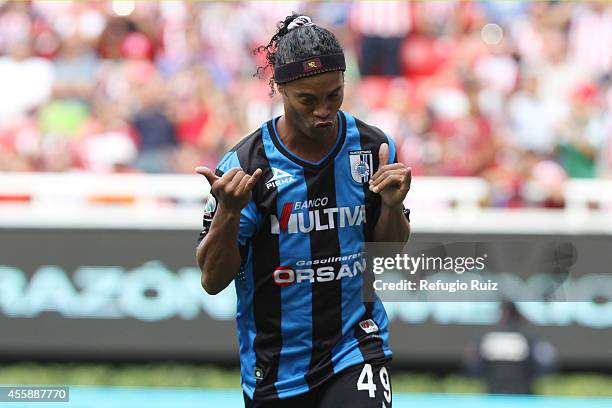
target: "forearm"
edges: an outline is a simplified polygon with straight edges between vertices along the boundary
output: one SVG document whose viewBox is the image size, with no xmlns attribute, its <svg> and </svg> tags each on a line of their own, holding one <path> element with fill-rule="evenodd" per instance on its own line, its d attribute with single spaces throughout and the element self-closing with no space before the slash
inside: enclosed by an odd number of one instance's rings
<svg viewBox="0 0 612 408">
<path fill-rule="evenodd" d="M 241 258 L 238 246 L 238 233 L 240 222 L 240 212 L 226 210 L 220 206 L 215 215 L 208 233 L 197 248 L 196 255 L 198 264 L 202 272 L 201 283 L 206 292 L 210 294 L 215 294 L 219 292 L 229 285 L 239 271 Z"/>
<path fill-rule="evenodd" d="M 388 207 L 383 204 L 381 207 L 381 212 L 378 221 L 374 230 L 374 240 L 377 242 L 404 242 L 408 241 L 410 234 L 410 224 L 403 212 L 403 206 L 401 205 L 394 207 Z"/>
</svg>

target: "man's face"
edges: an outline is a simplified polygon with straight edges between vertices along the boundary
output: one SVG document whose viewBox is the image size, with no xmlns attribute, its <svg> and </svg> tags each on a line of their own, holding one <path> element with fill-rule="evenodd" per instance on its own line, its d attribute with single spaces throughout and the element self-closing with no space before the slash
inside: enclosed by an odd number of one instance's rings
<svg viewBox="0 0 612 408">
<path fill-rule="evenodd" d="M 279 86 L 279 92 L 283 95 L 283 99 L 286 118 L 301 134 L 314 139 L 320 139 L 328 135 L 336 129 L 337 115 L 343 101 L 344 77 L 341 71 L 333 71 L 299 79 Z"/>
</svg>

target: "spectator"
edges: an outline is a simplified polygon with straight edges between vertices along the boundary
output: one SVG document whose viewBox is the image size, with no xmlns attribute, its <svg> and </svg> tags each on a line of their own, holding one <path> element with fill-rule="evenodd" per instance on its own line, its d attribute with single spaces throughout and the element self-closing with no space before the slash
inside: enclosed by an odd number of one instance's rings
<svg viewBox="0 0 612 408">
<path fill-rule="evenodd" d="M 539 95 L 539 76 L 537 72 L 527 70 L 523 74 L 521 79 L 519 89 L 510 98 L 508 105 L 508 112 L 510 125 L 514 138 L 511 142 L 518 148 L 524 151 L 532 151 L 544 154 L 551 154 L 555 146 L 555 136 L 554 119 L 550 107 L 546 105 Z"/>
<path fill-rule="evenodd" d="M 350 27 L 337 30 L 346 46 L 347 66 L 345 104 L 368 121 L 377 122 L 396 139 L 399 157 L 412 167 L 415 175 L 447 176 L 460 175 L 484 177 L 491 185 L 490 206 L 515 206 L 556 207 L 564 205 L 559 193 L 566 177 L 612 177 L 611 54 L 606 48 L 612 8 L 608 4 L 538 3 L 514 5 L 495 5 L 479 2 L 411 3 L 394 1 L 333 4 L 292 1 L 244 3 L 137 3 L 133 9 L 116 10 L 110 3 L 53 3 L 36 1 L 24 3 L 10 2 L 0 5 L 0 161 L 2 171 L 69 171 L 80 167 L 89 171 L 191 171 L 194 163 L 214 165 L 224 151 L 264 118 L 277 114 L 280 100 L 269 97 L 266 83 L 246 80 L 260 63 L 250 52 L 270 34 L 251 21 L 278 21 L 293 11 L 304 11 L 331 25 Z M 480 31 L 485 23 L 500 23 L 503 35 L 500 44 L 485 44 Z M 359 80 L 357 58 L 364 76 Z M 590 91 L 575 91 L 586 84 Z"/>
<path fill-rule="evenodd" d="M 77 158 L 81 168 L 87 171 L 98 172 L 129 172 L 134 171 L 133 164 L 137 158 L 138 148 L 130 133 L 128 124 L 114 112 L 114 107 L 109 104 L 105 105 L 101 104 L 94 107 L 92 117 L 86 125 L 83 131 L 83 138 L 77 143 Z"/>
<path fill-rule="evenodd" d="M 53 93 L 55 98 L 68 98 L 79 99 L 87 104 L 92 98 L 99 65 L 99 60 L 93 49 L 87 45 L 79 35 L 73 35 L 62 42 L 60 48 L 58 56 L 53 59 L 54 77 L 54 89 Z"/>
<path fill-rule="evenodd" d="M 567 39 L 563 31 L 556 29 L 552 29 L 543 33 L 544 39 L 547 46 L 544 55 L 544 62 L 538 66 L 538 95 L 547 107 L 549 113 L 557 126 L 567 120 L 570 108 L 570 100 L 573 92 L 580 84 L 591 81 L 592 77 L 590 73 L 582 67 L 579 61 L 567 57 L 568 50 Z"/>
<path fill-rule="evenodd" d="M 170 119 L 164 97 L 166 90 L 161 78 L 154 78 L 148 82 L 139 84 L 135 89 L 137 102 L 137 107 L 130 120 L 136 134 L 140 149 L 138 158 L 134 166 L 146 172 L 156 173 L 172 171 L 173 155 L 177 142 L 175 126 Z"/>
<path fill-rule="evenodd" d="M 364 76 L 374 75 L 391 76 L 397 76 L 401 75 L 401 69 L 399 56 L 402 43 L 406 38 L 411 28 L 411 6 L 410 2 L 394 1 L 360 1 L 353 4 L 351 15 L 351 26 L 358 36 L 361 51 L 359 57 L 360 72 Z"/>
<path fill-rule="evenodd" d="M 599 152 L 605 145 L 608 129 L 607 117 L 599 110 L 597 103 L 599 96 L 598 91 L 594 84 L 583 84 L 575 89 L 572 98 L 571 113 L 566 123 L 559 128 L 559 139 L 558 146 L 560 161 L 570 177 L 587 178 L 592 178 L 596 176 L 596 160 Z"/>
<path fill-rule="evenodd" d="M 476 344 L 469 347 L 466 352 L 466 368 L 470 374 L 484 377 L 489 393 L 498 394 L 534 394 L 533 382 L 539 375 L 550 373 L 556 368 L 556 351 L 550 343 L 527 333 L 523 326 L 523 319 L 515 304 L 511 302 L 504 302 L 501 307 L 501 316 L 498 326 L 481 337 Z"/>
<path fill-rule="evenodd" d="M 612 71 L 612 48 L 608 45 L 612 43 L 612 7 L 608 4 L 604 2 L 591 2 L 581 4 L 576 7 L 572 16 L 569 34 L 570 44 L 570 55 L 572 59 L 581 63 L 584 68 L 588 70 L 596 76 L 609 75 Z"/>
<path fill-rule="evenodd" d="M 34 56 L 32 52 L 31 39 L 24 39 L 8 45 L 8 54 L 0 57 L 0 114 L 0 121 L 9 121 L 21 118 L 29 112 L 37 108 L 47 101 L 51 95 L 53 80 L 53 66 L 48 60 Z"/>
</svg>

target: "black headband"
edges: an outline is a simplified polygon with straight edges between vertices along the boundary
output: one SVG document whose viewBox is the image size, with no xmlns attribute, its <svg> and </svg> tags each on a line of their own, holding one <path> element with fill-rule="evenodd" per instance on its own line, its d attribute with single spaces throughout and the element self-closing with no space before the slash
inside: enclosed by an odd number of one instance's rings
<svg viewBox="0 0 612 408">
<path fill-rule="evenodd" d="M 326 72 L 335 71 L 345 71 L 346 69 L 344 54 L 337 54 L 325 55 L 292 62 L 276 67 L 274 74 L 274 82 L 281 84 L 286 83 L 297 79 Z"/>
</svg>

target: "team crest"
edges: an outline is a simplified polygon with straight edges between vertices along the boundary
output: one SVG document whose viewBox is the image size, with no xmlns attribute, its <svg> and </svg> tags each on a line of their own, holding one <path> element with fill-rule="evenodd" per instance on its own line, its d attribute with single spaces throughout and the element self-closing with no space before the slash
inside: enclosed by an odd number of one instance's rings
<svg viewBox="0 0 612 408">
<path fill-rule="evenodd" d="M 362 150 L 358 151 L 349 151 L 350 165 L 351 169 L 351 173 L 353 180 L 361 184 L 367 183 L 372 175 L 373 163 L 372 153 L 371 150 Z"/>
</svg>

